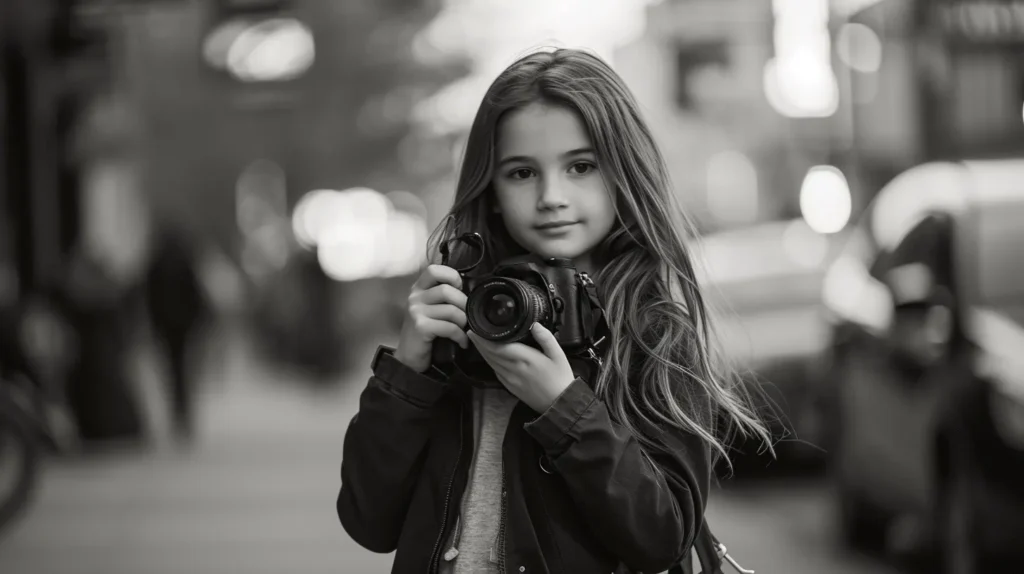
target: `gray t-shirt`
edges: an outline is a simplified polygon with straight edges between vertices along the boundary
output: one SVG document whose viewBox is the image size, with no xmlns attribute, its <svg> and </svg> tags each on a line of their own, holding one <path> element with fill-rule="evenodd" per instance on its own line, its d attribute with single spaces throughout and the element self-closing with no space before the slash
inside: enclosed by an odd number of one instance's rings
<svg viewBox="0 0 1024 574">
<path fill-rule="evenodd" d="M 470 478 L 461 502 L 460 516 L 443 550 L 439 574 L 498 574 L 498 537 L 500 522 L 502 479 L 502 445 L 511 412 L 519 400 L 504 388 L 473 388 L 474 423 L 474 452 L 470 470 Z"/>
</svg>

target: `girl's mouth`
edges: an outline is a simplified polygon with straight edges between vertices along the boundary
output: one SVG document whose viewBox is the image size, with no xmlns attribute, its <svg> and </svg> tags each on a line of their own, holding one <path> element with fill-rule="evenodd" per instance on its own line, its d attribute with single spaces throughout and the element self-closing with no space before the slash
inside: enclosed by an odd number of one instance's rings
<svg viewBox="0 0 1024 574">
<path fill-rule="evenodd" d="M 578 222 L 572 221 L 555 221 L 534 226 L 539 230 L 545 231 L 563 229 L 574 225 Z"/>
</svg>

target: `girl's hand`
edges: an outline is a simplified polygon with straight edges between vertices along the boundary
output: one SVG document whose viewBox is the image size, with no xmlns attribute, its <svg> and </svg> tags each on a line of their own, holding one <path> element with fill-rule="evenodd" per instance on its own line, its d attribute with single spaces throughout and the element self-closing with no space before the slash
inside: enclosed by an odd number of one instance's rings
<svg viewBox="0 0 1024 574">
<path fill-rule="evenodd" d="M 533 324 L 531 331 L 541 350 L 536 349 L 521 343 L 496 343 L 483 339 L 471 331 L 467 335 L 483 357 L 494 370 L 499 380 L 508 390 L 538 413 L 546 411 L 560 394 L 571 384 L 575 377 L 568 359 L 551 332 L 537 322 Z"/>
<path fill-rule="evenodd" d="M 464 330 L 467 322 L 465 311 L 467 296 L 461 291 L 462 281 L 457 271 L 450 267 L 436 264 L 427 267 L 415 283 L 410 294 L 397 347 L 394 354 L 396 359 L 418 372 L 424 372 L 430 367 L 433 342 L 438 336 L 451 339 L 464 349 L 468 348 L 469 342 Z"/>
</svg>

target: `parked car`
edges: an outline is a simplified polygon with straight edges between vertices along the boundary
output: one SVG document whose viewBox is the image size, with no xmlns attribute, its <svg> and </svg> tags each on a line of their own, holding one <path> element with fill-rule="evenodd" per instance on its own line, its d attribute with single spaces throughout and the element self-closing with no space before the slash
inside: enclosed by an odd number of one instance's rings
<svg viewBox="0 0 1024 574">
<path fill-rule="evenodd" d="M 881 548 L 894 518 L 909 518 L 920 527 L 946 572 L 960 574 L 984 572 L 1024 546 L 1024 359 L 1024 160 L 929 163 L 903 173 L 883 188 L 868 208 L 825 276 L 823 293 L 830 340 L 818 364 L 818 374 L 828 392 L 826 420 L 831 422 L 828 441 L 838 504 L 838 527 L 846 543 L 863 548 Z"/>
<path fill-rule="evenodd" d="M 766 222 L 707 235 L 701 239 L 701 285 L 705 288 L 706 298 L 716 312 L 716 324 L 724 358 L 739 370 L 757 398 L 767 399 L 762 406 L 771 424 L 773 435 L 780 440 L 776 445 L 777 465 L 764 453 L 758 454 L 759 443 L 737 444 L 733 458 L 738 470 L 763 470 L 768 464 L 773 467 L 816 464 L 822 461 L 820 411 L 812 402 L 821 394 L 814 391 L 811 367 L 822 352 L 827 339 L 826 324 L 822 317 L 821 287 L 827 261 L 838 243 L 837 238 L 816 233 L 801 219 Z"/>
</svg>

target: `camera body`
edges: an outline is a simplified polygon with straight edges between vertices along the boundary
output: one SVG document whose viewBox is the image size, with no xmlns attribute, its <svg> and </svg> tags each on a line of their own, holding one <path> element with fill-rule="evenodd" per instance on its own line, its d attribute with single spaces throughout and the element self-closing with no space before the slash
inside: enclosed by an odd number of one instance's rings
<svg viewBox="0 0 1024 574">
<path fill-rule="evenodd" d="M 502 261 L 491 273 L 475 277 L 462 273 L 463 291 L 467 295 L 466 314 L 469 329 L 484 339 L 504 343 L 519 342 L 537 347 L 530 330 L 533 323 L 538 322 L 551 331 L 567 355 L 583 353 L 592 348 L 601 312 L 594 285 L 587 274 L 578 271 L 569 259 L 543 258 L 527 255 Z M 438 338 L 434 343 L 431 363 L 449 375 L 454 369 L 474 379 L 486 378 L 491 369 L 473 346 L 465 351 L 448 339 Z"/>
</svg>

